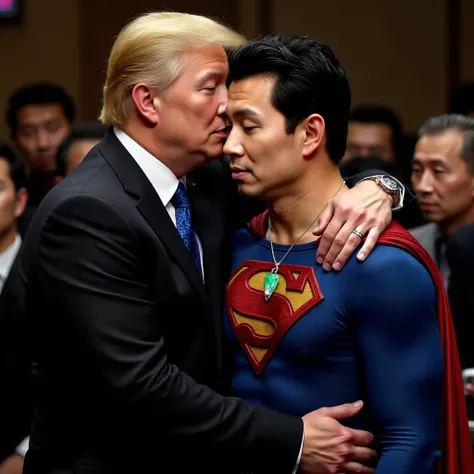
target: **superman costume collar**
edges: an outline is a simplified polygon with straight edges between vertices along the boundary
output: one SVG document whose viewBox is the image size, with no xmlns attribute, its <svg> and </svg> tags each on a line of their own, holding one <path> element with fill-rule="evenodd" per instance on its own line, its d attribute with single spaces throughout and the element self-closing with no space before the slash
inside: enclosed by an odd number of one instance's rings
<svg viewBox="0 0 474 474">
<path fill-rule="evenodd" d="M 438 470 L 439 474 L 467 474 L 474 473 L 474 464 L 461 371 L 454 329 L 448 301 L 443 282 L 436 265 L 424 248 L 419 244 L 417 240 L 398 223 L 393 221 L 380 237 L 377 243 L 397 247 L 409 253 L 423 264 L 428 271 L 435 285 L 437 297 L 437 317 L 443 353 L 444 365 L 444 370 L 442 432 L 442 456 L 439 463 Z M 250 232 L 257 238 L 264 238 L 267 230 L 268 211 L 255 217 L 248 225 Z"/>
</svg>

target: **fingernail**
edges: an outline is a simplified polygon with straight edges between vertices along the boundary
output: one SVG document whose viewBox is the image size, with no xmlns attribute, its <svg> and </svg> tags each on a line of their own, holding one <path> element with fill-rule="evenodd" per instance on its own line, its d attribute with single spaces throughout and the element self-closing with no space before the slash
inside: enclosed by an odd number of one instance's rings
<svg viewBox="0 0 474 474">
<path fill-rule="evenodd" d="M 354 406 L 358 408 L 359 407 L 363 405 L 363 401 L 361 400 L 357 401 L 354 404 Z"/>
<path fill-rule="evenodd" d="M 331 267 L 329 263 L 324 263 L 323 265 L 323 269 L 328 272 L 331 270 Z"/>
<path fill-rule="evenodd" d="M 337 271 L 339 271 L 341 268 L 341 264 L 340 262 L 336 262 L 336 264 L 335 262 L 332 268 Z"/>
<path fill-rule="evenodd" d="M 321 257 L 317 257 L 317 263 L 321 265 L 322 264 L 323 264 L 324 259 Z"/>
<path fill-rule="evenodd" d="M 366 256 L 364 253 L 359 253 L 357 256 L 358 260 L 361 261 L 365 260 Z"/>
</svg>

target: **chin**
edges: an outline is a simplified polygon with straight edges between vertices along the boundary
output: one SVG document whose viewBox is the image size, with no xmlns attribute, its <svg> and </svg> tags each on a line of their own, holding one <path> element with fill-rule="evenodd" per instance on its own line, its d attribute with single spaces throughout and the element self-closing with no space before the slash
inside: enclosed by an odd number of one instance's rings
<svg viewBox="0 0 474 474">
<path fill-rule="evenodd" d="M 445 220 L 446 218 L 443 216 L 439 215 L 435 213 L 422 213 L 423 218 L 428 222 L 439 223 Z"/>
<path fill-rule="evenodd" d="M 244 196 L 262 200 L 265 199 L 262 191 L 254 187 L 240 183 L 237 183 L 238 190 L 240 194 Z"/>
<path fill-rule="evenodd" d="M 223 147 L 220 143 L 219 145 L 215 145 L 214 147 L 208 147 L 210 148 L 205 151 L 205 156 L 207 161 L 211 161 L 219 158 L 223 156 Z"/>
</svg>

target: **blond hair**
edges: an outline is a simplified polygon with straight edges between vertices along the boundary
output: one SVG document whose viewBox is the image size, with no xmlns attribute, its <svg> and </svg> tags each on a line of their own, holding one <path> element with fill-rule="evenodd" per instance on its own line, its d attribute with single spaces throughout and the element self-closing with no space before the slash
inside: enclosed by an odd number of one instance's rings
<svg viewBox="0 0 474 474">
<path fill-rule="evenodd" d="M 165 91 L 178 76 L 182 69 L 177 55 L 188 47 L 203 47 L 210 44 L 218 44 L 226 50 L 234 50 L 246 40 L 243 36 L 229 28 L 207 17 L 175 12 L 155 12 L 138 17 L 122 29 L 115 41 L 110 54 L 105 85 L 103 91 L 103 107 L 99 118 L 101 122 L 107 125 L 123 125 L 127 118 L 131 102 L 131 93 L 135 85 L 142 82 L 159 91 Z"/>
</svg>

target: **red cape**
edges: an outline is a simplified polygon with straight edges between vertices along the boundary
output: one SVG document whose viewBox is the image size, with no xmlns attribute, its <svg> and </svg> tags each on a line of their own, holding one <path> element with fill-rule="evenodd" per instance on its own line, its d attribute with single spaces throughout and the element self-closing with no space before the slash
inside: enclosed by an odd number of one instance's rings
<svg viewBox="0 0 474 474">
<path fill-rule="evenodd" d="M 439 468 L 439 474 L 474 474 L 474 464 L 462 378 L 455 334 L 448 302 L 442 279 L 434 262 L 424 248 L 398 222 L 392 222 L 379 238 L 378 243 L 398 247 L 409 253 L 423 264 L 428 270 L 435 285 L 437 294 L 437 313 L 440 336 L 443 349 L 445 378 L 443 392 L 442 445 L 442 456 Z M 265 236 L 267 228 L 267 210 L 265 212 L 254 218 L 249 225 L 250 230 L 258 236 Z"/>
</svg>

